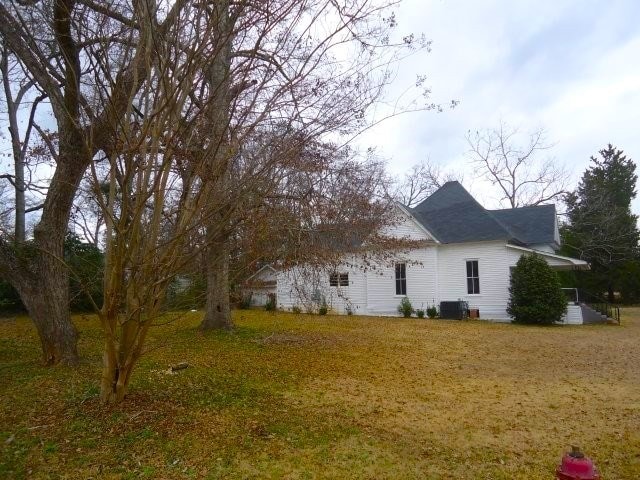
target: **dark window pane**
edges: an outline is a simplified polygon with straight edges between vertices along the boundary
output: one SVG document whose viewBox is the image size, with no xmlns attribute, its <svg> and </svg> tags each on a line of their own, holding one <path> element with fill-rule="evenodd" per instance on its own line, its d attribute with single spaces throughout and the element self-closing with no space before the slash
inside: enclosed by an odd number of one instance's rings
<svg viewBox="0 0 640 480">
<path fill-rule="evenodd" d="M 473 262 L 469 261 L 466 262 L 467 277 L 471 277 L 473 276 L 472 265 Z"/>
<path fill-rule="evenodd" d="M 478 277 L 478 261 L 473 261 L 473 277 Z"/>
<path fill-rule="evenodd" d="M 349 286 L 348 273 L 343 273 L 345 274 L 340 274 L 340 277 L 339 282 L 340 286 Z"/>
<path fill-rule="evenodd" d="M 468 294 L 473 294 L 473 279 L 471 278 L 467 278 L 467 286 Z"/>
<path fill-rule="evenodd" d="M 473 279 L 474 283 L 474 294 L 478 294 L 480 293 L 479 282 L 479 278 L 475 278 Z"/>
<path fill-rule="evenodd" d="M 396 263 L 395 266 L 396 295 L 406 295 L 406 263 Z"/>
<path fill-rule="evenodd" d="M 329 279 L 330 286 L 338 286 L 338 274 L 336 273 L 332 273 L 334 274 L 330 274 Z"/>
</svg>

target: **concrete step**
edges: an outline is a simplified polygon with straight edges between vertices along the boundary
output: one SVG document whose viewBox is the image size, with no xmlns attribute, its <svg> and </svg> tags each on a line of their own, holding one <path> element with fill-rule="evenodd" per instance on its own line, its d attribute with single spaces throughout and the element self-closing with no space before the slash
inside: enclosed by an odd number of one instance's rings
<svg viewBox="0 0 640 480">
<path fill-rule="evenodd" d="M 583 323 L 586 324 L 607 323 L 608 319 L 607 316 L 595 310 L 589 306 L 583 303 L 579 303 L 582 311 Z"/>
</svg>

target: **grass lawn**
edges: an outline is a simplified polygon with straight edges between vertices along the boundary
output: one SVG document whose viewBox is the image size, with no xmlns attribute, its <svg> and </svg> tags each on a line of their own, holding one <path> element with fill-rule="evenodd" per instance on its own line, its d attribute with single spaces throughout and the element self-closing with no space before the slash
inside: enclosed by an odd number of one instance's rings
<svg viewBox="0 0 640 480">
<path fill-rule="evenodd" d="M 101 364 L 99 327 L 93 317 L 77 317 L 83 363 L 79 369 L 40 367 L 37 337 L 27 319 L 0 320 L 0 478 L 142 478 L 441 479 L 550 479 L 563 451 L 578 443 L 595 460 L 605 480 L 640 478 L 640 309 L 626 309 L 621 326 L 601 326 L 540 328 L 474 322 L 334 316 L 315 316 L 245 311 L 234 312 L 238 327 L 234 333 L 197 334 L 196 329 L 201 313 L 189 313 L 182 320 L 155 329 L 150 336 L 149 351 L 137 368 L 126 403 L 114 408 L 102 408 L 96 397 Z M 191 367 L 170 376 L 168 366 L 185 360 Z"/>
</svg>

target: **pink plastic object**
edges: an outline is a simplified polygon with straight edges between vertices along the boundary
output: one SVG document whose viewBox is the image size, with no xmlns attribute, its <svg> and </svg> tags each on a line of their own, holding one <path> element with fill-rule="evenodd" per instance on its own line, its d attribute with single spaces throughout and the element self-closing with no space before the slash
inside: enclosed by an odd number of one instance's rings
<svg viewBox="0 0 640 480">
<path fill-rule="evenodd" d="M 583 454 L 578 447 L 572 445 L 572 451 L 564 455 L 560 464 L 556 470 L 556 478 L 559 480 L 601 480 L 601 478 L 591 459 L 590 459 Z"/>
</svg>

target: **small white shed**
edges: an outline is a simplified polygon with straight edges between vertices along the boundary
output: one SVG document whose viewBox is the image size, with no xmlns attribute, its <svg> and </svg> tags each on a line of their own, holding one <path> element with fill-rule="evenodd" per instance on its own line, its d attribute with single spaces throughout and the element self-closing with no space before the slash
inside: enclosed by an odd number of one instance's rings
<svg viewBox="0 0 640 480">
<path fill-rule="evenodd" d="M 270 296 L 277 302 L 276 298 L 277 286 L 277 272 L 271 265 L 266 265 L 260 269 L 246 280 L 243 290 L 245 298 L 250 296 L 252 306 L 265 306 Z"/>
</svg>

